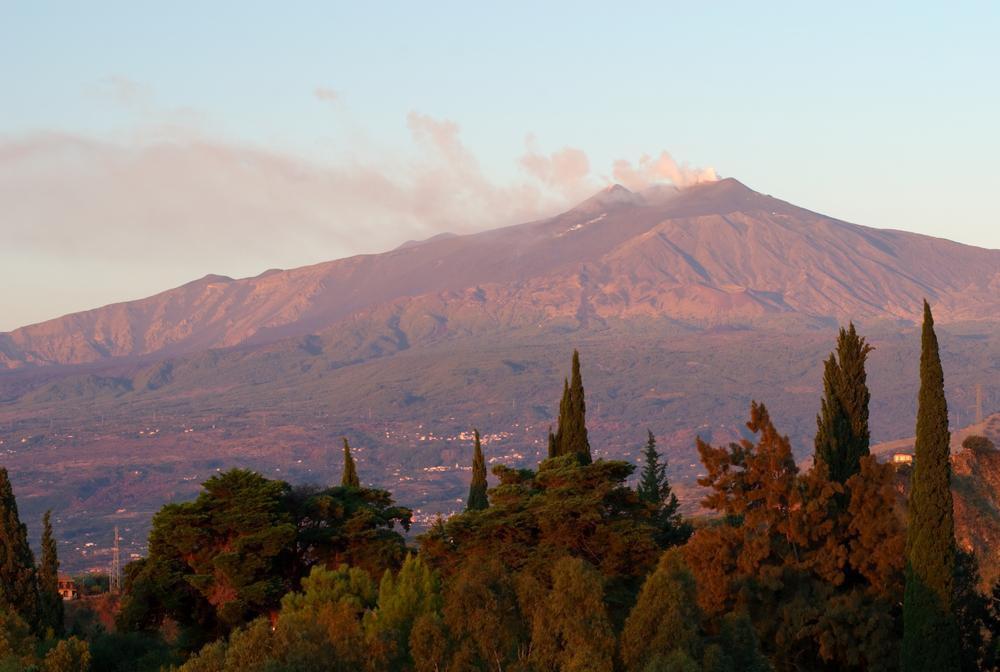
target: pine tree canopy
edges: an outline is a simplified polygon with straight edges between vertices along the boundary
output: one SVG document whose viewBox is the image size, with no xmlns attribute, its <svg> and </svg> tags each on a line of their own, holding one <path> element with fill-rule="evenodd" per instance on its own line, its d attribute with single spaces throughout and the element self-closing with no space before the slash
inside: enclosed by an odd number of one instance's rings
<svg viewBox="0 0 1000 672">
<path fill-rule="evenodd" d="M 38 595 L 34 557 L 28 542 L 26 526 L 20 521 L 17 505 L 6 468 L 0 467 L 0 607 L 8 607 L 18 614 L 28 624 L 36 624 L 38 616 Z"/>
<path fill-rule="evenodd" d="M 573 351 L 571 379 L 564 381 L 564 389 L 560 407 L 559 424 L 555 436 L 553 457 L 572 454 L 577 455 L 582 464 L 589 464 L 592 460 L 585 419 L 586 411 L 585 396 L 580 369 L 580 362 L 578 350 Z"/>
<path fill-rule="evenodd" d="M 830 479 L 843 483 L 859 471 L 861 458 L 869 454 L 870 435 L 869 428 L 869 411 L 870 393 L 867 386 L 865 364 L 867 356 L 873 349 L 856 331 L 851 322 L 848 329 L 840 329 L 836 349 L 825 362 L 823 383 L 824 391 L 820 413 L 817 417 L 817 433 L 815 439 L 815 461 L 822 461 L 827 465 Z"/>
<path fill-rule="evenodd" d="M 488 487 L 485 460 L 482 452 L 480 435 L 478 430 L 474 430 L 474 450 L 472 476 L 466 510 L 481 510 L 489 507 L 487 492 Z"/>
<path fill-rule="evenodd" d="M 57 551 L 57 546 L 53 533 L 51 522 L 51 511 L 46 511 L 43 518 L 42 554 L 38 572 L 39 600 L 40 605 L 39 622 L 39 629 L 43 631 L 49 628 L 57 635 L 61 635 L 63 631 L 64 619 L 64 613 L 63 602 L 58 590 L 58 575 L 59 563 Z"/>
<path fill-rule="evenodd" d="M 343 441 L 344 465 L 341 485 L 345 487 L 360 487 L 360 481 L 357 473 L 356 466 L 350 451 L 349 441 L 345 437 Z"/>
<path fill-rule="evenodd" d="M 951 486 L 950 437 L 942 366 L 930 308 L 925 300 L 920 363 L 920 374 L 914 462 L 909 500 L 909 523 L 906 542 L 906 580 L 903 615 L 902 668 L 904 672 L 931 670 L 946 672 L 959 669 L 959 644 L 957 627 L 951 610 L 956 554 Z"/>
</svg>

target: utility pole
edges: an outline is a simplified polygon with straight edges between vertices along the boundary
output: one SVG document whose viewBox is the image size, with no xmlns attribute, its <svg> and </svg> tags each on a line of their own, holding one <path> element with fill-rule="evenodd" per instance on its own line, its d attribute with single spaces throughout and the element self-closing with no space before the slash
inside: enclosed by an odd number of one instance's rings
<svg viewBox="0 0 1000 672">
<path fill-rule="evenodd" d="M 118 525 L 114 527 L 114 540 L 113 553 L 109 578 L 109 591 L 113 594 L 119 594 L 121 591 L 121 577 L 120 554 L 120 538 Z"/>
</svg>

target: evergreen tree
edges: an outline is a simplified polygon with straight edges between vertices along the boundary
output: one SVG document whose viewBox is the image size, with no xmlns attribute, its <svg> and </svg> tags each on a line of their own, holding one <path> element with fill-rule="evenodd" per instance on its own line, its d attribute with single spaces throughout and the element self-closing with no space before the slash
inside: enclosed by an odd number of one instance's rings
<svg viewBox="0 0 1000 672">
<path fill-rule="evenodd" d="M 656 439 L 652 432 L 647 429 L 648 435 L 647 443 L 643 453 L 645 462 L 640 477 L 637 492 L 640 499 L 656 507 L 656 523 L 660 531 L 659 540 L 663 546 L 674 545 L 686 541 L 692 531 L 690 525 L 684 522 L 679 512 L 680 504 L 669 483 L 667 474 L 668 464 L 665 457 L 661 463 L 661 455 L 656 449 Z"/>
<path fill-rule="evenodd" d="M 550 425 L 548 435 L 548 444 L 547 457 L 552 458 L 557 456 L 557 442 L 556 437 L 552 430 Z"/>
<path fill-rule="evenodd" d="M 341 486 L 359 488 L 360 482 L 357 472 L 355 463 L 351 454 L 348 441 L 345 437 L 343 440 L 344 464 Z"/>
<path fill-rule="evenodd" d="M 564 381 L 564 391 L 560 406 L 560 413 L 558 429 L 555 438 L 555 456 L 575 454 L 583 464 L 589 464 L 592 460 L 585 419 L 585 397 L 580 370 L 579 352 L 574 349 L 572 361 L 572 373 L 569 381 Z"/>
<path fill-rule="evenodd" d="M 37 624 L 38 610 L 38 593 L 35 572 L 34 557 L 28 542 L 26 526 L 20 521 L 17 505 L 6 468 L 0 467 L 0 608 L 7 607 L 11 609 L 29 624 Z"/>
<path fill-rule="evenodd" d="M 551 575 L 552 589 L 539 606 L 532 619 L 530 658 L 537 670 L 553 670 L 601 672 L 612 672 L 614 668 L 615 634 L 605 606 L 603 581 L 599 572 L 583 559 L 566 556 L 560 559 L 553 565 Z"/>
<path fill-rule="evenodd" d="M 474 430 L 474 452 L 472 474 L 472 479 L 468 496 L 466 510 L 480 510 L 488 508 L 489 504 L 487 494 L 487 478 L 485 462 L 481 447 L 480 435 L 478 430 Z"/>
<path fill-rule="evenodd" d="M 817 418 L 814 461 L 824 461 L 829 470 L 830 479 L 842 483 L 860 470 L 860 459 L 869 453 L 870 436 L 869 427 L 869 409 L 870 393 L 866 383 L 865 361 L 872 348 L 857 332 L 852 322 L 847 330 L 840 328 L 836 349 L 825 362 L 824 379 L 824 396 L 821 403 L 821 411 Z"/>
<path fill-rule="evenodd" d="M 943 372 L 930 308 L 925 300 L 920 367 L 920 378 L 914 463 L 909 502 L 909 520 L 906 549 L 906 580 L 903 614 L 902 668 L 904 672 L 930 671 L 945 672 L 959 669 L 960 646 L 957 627 L 952 611 L 952 602 L 956 552 L 950 478 L 948 413 L 944 390 Z"/>
<path fill-rule="evenodd" d="M 408 647 L 414 626 L 421 616 L 428 614 L 440 615 L 442 604 L 438 574 L 419 556 L 408 555 L 398 573 L 386 570 L 379 587 L 377 610 L 366 612 L 363 623 L 373 652 L 382 660 L 382 669 L 395 670 L 411 669 L 413 661 Z"/>
<path fill-rule="evenodd" d="M 56 636 L 61 636 L 63 632 L 64 618 L 63 602 L 58 590 L 58 574 L 59 564 L 56 542 L 54 538 L 51 522 L 51 511 L 46 511 L 43 518 L 42 554 L 38 574 L 39 598 L 39 630 L 44 632 L 49 627 Z"/>
<path fill-rule="evenodd" d="M 660 504 L 672 496 L 667 477 L 667 461 L 660 462 L 660 455 L 656 449 L 656 440 L 654 434 L 647 429 L 648 436 L 647 443 L 643 453 L 645 461 L 637 489 L 637 493 L 642 500 L 654 504 Z"/>
<path fill-rule="evenodd" d="M 625 623 L 621 636 L 621 657 L 628 671 L 643 672 L 651 661 L 659 656 L 666 657 L 678 650 L 693 657 L 699 657 L 702 645 L 700 629 L 702 614 L 697 603 L 697 589 L 695 579 L 686 565 L 681 549 L 671 549 L 662 555 L 656 570 L 645 581 L 636 603 Z"/>
</svg>

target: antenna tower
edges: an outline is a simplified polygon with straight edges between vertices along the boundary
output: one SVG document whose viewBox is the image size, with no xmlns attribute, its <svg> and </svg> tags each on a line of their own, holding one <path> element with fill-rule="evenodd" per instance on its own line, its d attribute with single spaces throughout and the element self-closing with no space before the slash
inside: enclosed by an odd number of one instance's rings
<svg viewBox="0 0 1000 672">
<path fill-rule="evenodd" d="M 121 593 L 121 577 L 120 554 L 120 538 L 118 525 L 114 527 L 114 542 L 112 559 L 109 577 L 109 591 L 114 594 Z"/>
</svg>

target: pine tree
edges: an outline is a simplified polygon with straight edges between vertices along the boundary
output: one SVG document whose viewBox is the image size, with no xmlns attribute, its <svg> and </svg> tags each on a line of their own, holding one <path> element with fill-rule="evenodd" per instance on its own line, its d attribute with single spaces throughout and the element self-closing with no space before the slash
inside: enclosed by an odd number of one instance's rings
<svg viewBox="0 0 1000 672">
<path fill-rule="evenodd" d="M 585 419 L 586 408 L 585 403 L 585 396 L 580 369 L 579 351 L 573 350 L 572 371 L 570 381 L 564 381 L 564 391 L 560 406 L 559 426 L 555 438 L 555 456 L 575 454 L 583 464 L 590 464 L 592 460 Z"/>
<path fill-rule="evenodd" d="M 665 495 L 671 494 L 669 485 L 667 481 L 667 462 L 660 463 L 660 455 L 656 449 L 656 442 L 655 437 L 651 431 L 647 429 L 648 435 L 647 443 L 643 453 L 645 461 L 638 486 L 637 493 L 641 499 L 649 503 L 658 504 L 663 503 Z"/>
<path fill-rule="evenodd" d="M 37 624 L 38 610 L 38 593 L 35 572 L 34 557 L 28 542 L 26 526 L 20 521 L 17 505 L 6 468 L 0 467 L 0 608 L 8 607 L 14 611 L 25 621 L 30 624 Z"/>
<path fill-rule="evenodd" d="M 656 507 L 656 525 L 658 529 L 658 540 L 664 547 L 685 542 L 692 532 L 690 525 L 683 520 L 679 512 L 680 504 L 669 483 L 667 474 L 668 464 L 665 458 L 661 461 L 661 455 L 656 449 L 656 439 L 652 432 L 648 430 L 647 444 L 643 452 L 645 463 L 642 470 L 637 488 L 637 493 L 640 499 Z"/>
<path fill-rule="evenodd" d="M 472 474 L 472 479 L 468 496 L 466 510 L 480 510 L 488 508 L 487 486 L 487 478 L 485 462 L 481 447 L 480 433 L 474 429 L 474 450 Z"/>
<path fill-rule="evenodd" d="M 548 435 L 548 444 L 547 457 L 550 458 L 556 457 L 558 451 L 557 446 L 557 442 L 556 437 L 552 430 L 550 425 Z"/>
<path fill-rule="evenodd" d="M 959 669 L 960 646 L 957 627 L 952 611 L 952 602 L 956 552 L 950 478 L 948 413 L 944 390 L 943 372 L 930 308 L 925 300 L 920 367 L 920 376 L 914 464 L 909 501 L 909 520 L 906 549 L 906 580 L 903 614 L 902 671 L 907 672 L 927 671 L 944 672 Z"/>
<path fill-rule="evenodd" d="M 58 590 L 58 576 L 59 562 L 57 552 L 57 545 L 53 535 L 51 520 L 51 511 L 46 511 L 43 518 L 42 554 L 38 572 L 39 602 L 39 630 L 44 632 L 49 627 L 56 636 L 62 636 L 64 623 L 64 615 L 63 602 Z"/>
<path fill-rule="evenodd" d="M 357 473 L 356 466 L 351 454 L 348 441 L 345 437 L 343 440 L 344 466 L 341 485 L 345 487 L 352 487 L 356 488 L 360 487 L 360 481 Z"/>
<path fill-rule="evenodd" d="M 824 461 L 828 468 L 830 479 L 842 483 L 860 470 L 860 459 L 869 453 L 870 436 L 869 427 L 869 408 L 870 394 L 866 381 L 865 361 L 872 348 L 856 331 L 852 322 L 848 329 L 840 329 L 836 349 L 825 362 L 824 379 L 824 396 L 821 403 L 821 411 L 817 418 L 817 429 L 814 458 L 815 462 Z"/>
</svg>

